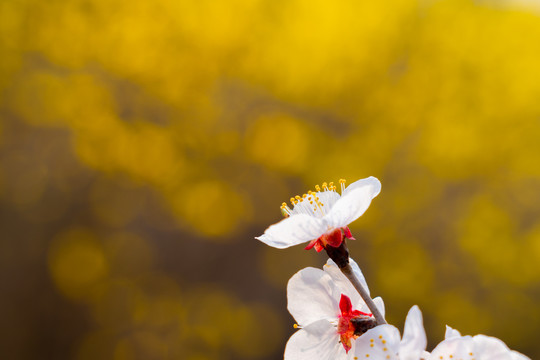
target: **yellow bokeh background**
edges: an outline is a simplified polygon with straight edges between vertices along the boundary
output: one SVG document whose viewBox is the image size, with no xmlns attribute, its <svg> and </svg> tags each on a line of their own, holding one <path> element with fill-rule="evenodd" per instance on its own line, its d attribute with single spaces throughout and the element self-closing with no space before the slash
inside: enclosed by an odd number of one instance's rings
<svg viewBox="0 0 540 360">
<path fill-rule="evenodd" d="M 401 328 L 408 308 L 417 303 L 423 311 L 431 348 L 442 339 L 446 323 L 468 334 L 484 333 L 502 338 L 509 346 L 534 358 L 540 357 L 537 338 L 540 327 L 540 93 L 540 8 L 534 2 L 453 0 L 447 1 L 269 1 L 265 0 L 197 1 L 4 0 L 0 2 L 0 237 L 1 296 L 0 357 L 8 359 L 280 359 L 294 320 L 286 313 L 286 282 L 301 267 L 323 265 L 324 255 L 298 249 L 274 250 L 253 239 L 280 218 L 280 203 L 325 181 L 354 180 L 372 175 L 382 180 L 382 191 L 365 215 L 350 227 L 358 240 L 349 244 L 351 252 L 364 271 L 373 294 L 385 298 L 388 321 Z"/>
</svg>

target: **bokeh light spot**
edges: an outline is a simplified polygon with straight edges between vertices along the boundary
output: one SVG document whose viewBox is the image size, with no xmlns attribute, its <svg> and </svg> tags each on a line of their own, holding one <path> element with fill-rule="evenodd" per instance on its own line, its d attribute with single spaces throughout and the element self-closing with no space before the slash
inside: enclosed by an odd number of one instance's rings
<svg viewBox="0 0 540 360">
<path fill-rule="evenodd" d="M 377 274 L 378 283 L 384 291 L 403 302 L 409 302 L 418 297 L 426 297 L 430 295 L 432 289 L 433 279 L 432 265 L 426 252 L 419 244 L 412 241 L 402 241 L 404 242 L 389 244 L 381 244 L 379 253 L 384 255 L 379 258 Z M 401 289 L 408 289 L 405 291 L 396 291 L 397 286 Z"/>
<path fill-rule="evenodd" d="M 108 271 L 108 265 L 105 255 L 101 246 L 95 237 L 90 231 L 82 229 L 72 229 L 60 234 L 54 239 L 49 251 L 49 270 L 53 280 L 58 289 L 65 295 L 69 297 L 76 298 L 87 295 L 95 290 L 95 286 L 101 281 L 106 278 Z"/>
<path fill-rule="evenodd" d="M 305 169 L 307 164 L 303 164 L 309 154 L 310 146 L 309 132 L 308 128 L 297 119 L 285 114 L 263 115 L 255 121 L 248 130 L 246 137 L 246 149 L 249 156 L 254 160 L 269 167 L 288 172 L 298 173 Z"/>
<path fill-rule="evenodd" d="M 195 183 L 184 189 L 174 198 L 170 199 L 175 210 L 184 218 L 196 229 L 206 236 L 217 237 L 228 234 L 234 230 L 238 226 L 241 221 L 244 221 L 251 216 L 251 207 L 240 195 L 223 183 L 218 181 L 207 181 L 199 183 Z"/>
</svg>

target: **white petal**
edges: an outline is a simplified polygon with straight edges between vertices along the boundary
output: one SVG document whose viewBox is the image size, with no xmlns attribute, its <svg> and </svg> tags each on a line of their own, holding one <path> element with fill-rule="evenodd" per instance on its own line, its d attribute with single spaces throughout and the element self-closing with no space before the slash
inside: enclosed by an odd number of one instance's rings
<svg viewBox="0 0 540 360">
<path fill-rule="evenodd" d="M 298 214 L 289 217 L 273 225 L 266 229 L 264 234 L 255 238 L 273 247 L 280 248 L 285 248 L 319 238 L 327 229 L 325 222 L 321 219 L 302 214 Z"/>
<path fill-rule="evenodd" d="M 511 351 L 512 360 L 531 360 L 530 358 L 516 351 Z"/>
<path fill-rule="evenodd" d="M 319 269 L 309 267 L 298 271 L 289 281 L 287 287 L 288 310 L 300 326 L 306 326 L 314 322 L 322 319 L 333 320 L 337 319 L 339 312 L 339 303 L 340 297 L 331 277 L 323 271 Z"/>
<path fill-rule="evenodd" d="M 474 350 L 474 354 L 480 359 L 505 360 L 512 360 L 513 356 L 512 351 L 508 348 L 504 342 L 497 338 L 483 335 L 477 335 L 473 337 L 473 341 L 475 346 Z"/>
<path fill-rule="evenodd" d="M 361 216 L 368 208 L 372 199 L 378 195 L 380 191 L 380 182 L 374 177 L 360 180 L 345 189 L 344 194 L 336 202 L 325 217 L 327 220 L 329 225 L 336 228 L 346 226 Z M 352 191 L 348 189 L 352 187 Z"/>
<path fill-rule="evenodd" d="M 380 192 L 381 188 L 381 184 L 379 180 L 376 178 L 372 176 L 369 177 L 364 179 L 362 179 L 358 180 L 352 183 L 347 187 L 345 189 L 341 195 L 343 196 L 356 189 L 364 187 L 372 187 L 373 190 L 372 190 L 374 194 L 373 197 L 377 196 Z"/>
<path fill-rule="evenodd" d="M 397 353 L 399 352 L 400 340 L 399 330 L 391 325 L 380 325 L 368 331 L 353 342 L 353 349 L 354 355 L 360 359 L 398 359 Z"/>
<path fill-rule="evenodd" d="M 459 331 L 454 329 L 447 325 L 446 327 L 445 338 L 446 339 L 448 339 L 454 337 L 461 337 L 461 335 Z"/>
<path fill-rule="evenodd" d="M 426 348 L 427 342 L 426 334 L 423 325 L 422 315 L 420 309 L 415 305 L 410 309 L 406 318 L 403 337 L 400 346 L 400 360 L 418 360 L 421 356 Z"/>
<path fill-rule="evenodd" d="M 342 294 L 347 295 L 351 300 L 352 304 L 354 308 L 363 311 L 359 307 L 364 304 L 364 303 L 360 296 L 352 284 L 335 263 L 333 260 L 329 259 L 326 264 L 323 268 L 326 273 L 331 277 L 336 287 L 339 291 L 338 297 Z M 368 293 L 369 295 L 369 290 L 367 284 L 363 275 L 356 262 L 352 259 L 350 259 L 350 264 L 354 274 L 355 274 Z"/>
<path fill-rule="evenodd" d="M 440 357 L 449 358 L 451 354 L 453 358 L 463 358 L 467 359 L 474 358 L 478 360 L 525 360 L 530 359 L 523 355 L 509 349 L 504 342 L 496 338 L 483 335 L 477 335 L 473 337 L 469 336 L 454 336 L 457 331 L 447 327 L 447 336 L 450 331 L 450 337 L 441 342 L 432 352 L 432 359 L 437 359 Z"/>
<path fill-rule="evenodd" d="M 377 297 L 373 299 L 373 300 L 376 306 L 380 312 L 383 317 L 385 317 L 385 306 L 382 298 L 381 297 Z M 366 307 L 367 309 L 367 306 Z"/>
<path fill-rule="evenodd" d="M 339 341 L 336 328 L 326 320 L 320 320 L 298 331 L 291 336 L 286 346 L 284 356 L 284 360 L 335 360 L 333 359 L 343 360 L 347 359 L 346 353 Z"/>
<path fill-rule="evenodd" d="M 432 352 L 431 357 L 433 359 L 438 359 L 442 356 L 445 360 L 451 357 L 455 359 L 471 359 L 470 353 L 474 353 L 474 343 L 472 337 L 468 336 L 462 337 L 453 337 L 446 339 L 437 345 Z M 479 356 L 477 359 L 478 360 L 482 359 Z"/>
</svg>

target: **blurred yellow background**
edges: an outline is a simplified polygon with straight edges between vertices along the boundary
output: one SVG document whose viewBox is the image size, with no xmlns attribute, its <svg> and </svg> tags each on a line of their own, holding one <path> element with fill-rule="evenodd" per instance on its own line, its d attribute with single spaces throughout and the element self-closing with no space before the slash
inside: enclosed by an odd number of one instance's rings
<svg viewBox="0 0 540 360">
<path fill-rule="evenodd" d="M 350 244 L 351 252 L 364 271 L 373 294 L 385 298 L 388 320 L 401 328 L 408 308 L 417 303 L 424 313 L 431 348 L 443 338 L 445 323 L 467 334 L 484 333 L 502 338 L 510 347 L 539 359 L 540 306 L 540 8 L 527 8 L 525 2 L 479 1 L 293 1 L 61 0 L 1 0 L 0 5 L 0 289 L 0 358 L 5 359 L 187 359 L 280 359 L 294 320 L 286 312 L 286 282 L 299 268 L 324 264 L 324 255 L 302 249 L 274 250 L 253 239 L 280 218 L 279 204 L 319 183 L 346 178 L 349 182 L 372 175 L 380 179 L 384 188 L 365 215 L 350 227 L 358 240 Z"/>
</svg>

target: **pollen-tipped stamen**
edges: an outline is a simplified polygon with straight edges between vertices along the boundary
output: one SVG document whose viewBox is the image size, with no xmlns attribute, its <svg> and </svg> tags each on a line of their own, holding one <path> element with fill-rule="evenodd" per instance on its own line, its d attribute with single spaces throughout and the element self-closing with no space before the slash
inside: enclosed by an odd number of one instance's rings
<svg viewBox="0 0 540 360">
<path fill-rule="evenodd" d="M 341 193 L 342 195 L 345 189 L 345 185 L 346 181 L 345 179 L 340 179 L 339 182 L 341 186 Z"/>
<path fill-rule="evenodd" d="M 281 212 L 284 217 L 288 217 L 291 216 L 292 212 L 292 211 L 287 205 L 285 202 L 283 202 L 280 208 L 281 208 Z"/>
<path fill-rule="evenodd" d="M 297 195 L 289 199 L 293 209 L 281 206 L 282 212 L 286 217 L 291 215 L 294 213 L 306 214 L 312 216 L 322 217 L 325 216 L 327 211 L 329 211 L 333 204 L 336 200 L 335 195 L 328 194 L 328 192 L 335 193 L 339 196 L 337 189 L 333 182 L 323 182 L 321 186 L 315 184 L 315 191 L 309 191 L 301 196 Z M 341 192 L 343 193 L 345 186 L 345 180 L 340 178 L 339 182 L 341 186 Z M 317 194 L 321 195 L 325 202 L 323 202 Z"/>
</svg>

